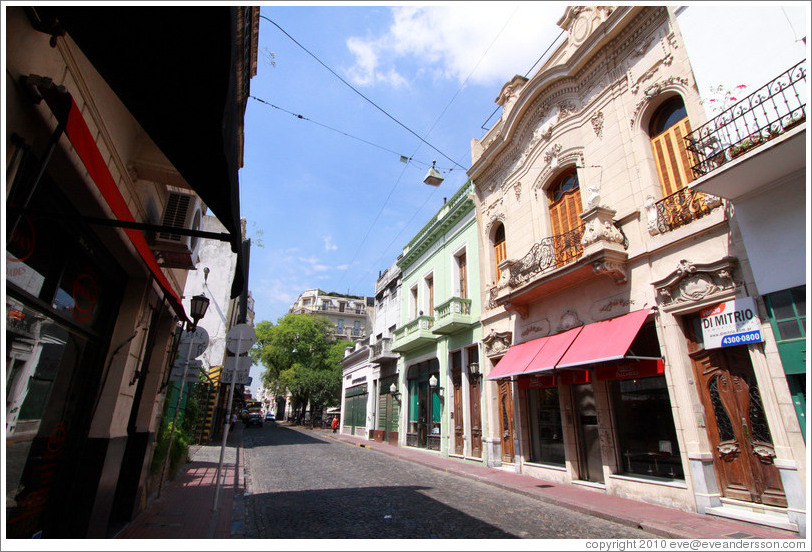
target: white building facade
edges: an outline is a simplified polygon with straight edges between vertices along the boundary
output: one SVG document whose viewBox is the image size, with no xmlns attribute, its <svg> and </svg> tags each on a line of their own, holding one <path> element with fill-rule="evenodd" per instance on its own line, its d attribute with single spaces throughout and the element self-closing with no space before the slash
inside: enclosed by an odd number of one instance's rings
<svg viewBox="0 0 812 552">
<path fill-rule="evenodd" d="M 472 140 L 472 166 L 468 174 L 475 183 L 483 294 L 483 334 L 487 441 L 493 444 L 492 464 L 537 477 L 685 510 L 749 520 L 805 533 L 806 449 L 763 299 L 759 294 L 744 230 L 737 225 L 730 200 L 693 189 L 695 158 L 684 138 L 708 120 L 674 10 L 663 6 L 568 7 L 558 24 L 569 35 L 531 78 L 515 77 L 498 94 L 502 117 L 481 140 Z M 739 334 L 726 328 L 715 336 L 706 329 L 732 308 L 744 315 L 761 338 L 721 347 L 720 342 Z"/>
</svg>

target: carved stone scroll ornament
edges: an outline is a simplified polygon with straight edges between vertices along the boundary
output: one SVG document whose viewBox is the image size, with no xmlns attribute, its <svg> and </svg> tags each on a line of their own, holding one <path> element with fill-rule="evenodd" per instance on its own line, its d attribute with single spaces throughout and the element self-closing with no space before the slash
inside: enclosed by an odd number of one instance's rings
<svg viewBox="0 0 812 552">
<path fill-rule="evenodd" d="M 608 260 L 594 261 L 592 265 L 594 273 L 605 274 L 612 278 L 617 285 L 627 281 L 627 273 L 624 264 Z"/>
<path fill-rule="evenodd" d="M 604 116 L 602 111 L 597 112 L 590 120 L 592 126 L 595 133 L 598 138 L 602 138 L 602 134 L 604 121 Z"/>
<path fill-rule="evenodd" d="M 715 263 L 695 264 L 683 259 L 674 271 L 665 278 L 653 283 L 658 295 L 658 302 L 666 309 L 675 308 L 683 304 L 703 301 L 718 295 L 725 295 L 735 291 L 737 284 L 734 280 L 733 274 L 737 260 L 733 257 L 725 257 Z"/>
<path fill-rule="evenodd" d="M 497 332 L 493 329 L 491 329 L 488 335 L 481 340 L 484 346 L 485 355 L 489 357 L 500 355 L 508 350 L 512 341 L 512 332 Z"/>
</svg>

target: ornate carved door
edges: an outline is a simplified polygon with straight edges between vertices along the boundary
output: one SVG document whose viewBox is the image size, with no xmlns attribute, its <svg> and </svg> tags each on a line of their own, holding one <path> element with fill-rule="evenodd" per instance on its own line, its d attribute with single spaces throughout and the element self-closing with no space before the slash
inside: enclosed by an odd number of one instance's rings
<svg viewBox="0 0 812 552">
<path fill-rule="evenodd" d="M 722 495 L 734 499 L 783 507 L 787 504 L 778 469 L 773 462 L 775 453 L 761 398 L 746 345 L 710 350 L 700 349 L 691 353 L 692 360 L 703 405 L 706 413 L 707 429 L 714 456 L 714 465 Z"/>
<path fill-rule="evenodd" d="M 453 396 L 452 425 L 454 429 L 454 453 L 458 455 L 464 455 L 464 424 L 463 401 L 461 374 L 461 351 L 453 352 L 451 358 L 452 363 L 451 370 L 451 377 L 453 389 Z"/>
<path fill-rule="evenodd" d="M 503 379 L 498 382 L 499 388 L 499 412 L 502 461 L 507 462 L 513 462 L 514 458 L 514 449 L 513 436 L 514 432 L 513 409 L 513 405 L 510 380 Z"/>
</svg>

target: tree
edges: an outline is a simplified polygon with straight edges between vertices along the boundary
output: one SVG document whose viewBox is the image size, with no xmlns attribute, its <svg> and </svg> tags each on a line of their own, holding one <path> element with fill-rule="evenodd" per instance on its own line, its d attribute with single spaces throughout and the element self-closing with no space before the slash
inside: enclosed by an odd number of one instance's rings
<svg viewBox="0 0 812 552">
<path fill-rule="evenodd" d="M 340 396 L 342 371 L 340 363 L 345 347 L 353 345 L 351 341 L 333 341 L 333 326 L 327 318 L 298 314 L 288 314 L 278 320 L 276 326 L 267 321 L 260 321 L 255 327 L 257 340 L 250 354 L 254 362 L 266 367 L 261 377 L 264 387 L 280 394 L 286 390 L 291 393 L 291 401 L 297 418 L 302 419 L 308 404 L 314 412 L 326 405 L 338 404 Z"/>
</svg>

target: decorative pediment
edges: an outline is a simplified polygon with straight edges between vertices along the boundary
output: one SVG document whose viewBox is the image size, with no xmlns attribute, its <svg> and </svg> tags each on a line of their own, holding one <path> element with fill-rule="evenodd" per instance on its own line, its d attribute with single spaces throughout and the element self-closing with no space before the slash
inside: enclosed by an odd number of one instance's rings
<svg viewBox="0 0 812 552">
<path fill-rule="evenodd" d="M 615 8 L 603 6 L 574 6 L 568 7 L 562 19 L 558 21 L 558 26 L 569 33 L 568 42 L 576 47 L 584 43 L 589 36 L 605 21 Z"/>
<path fill-rule="evenodd" d="M 508 350 L 512 342 L 512 332 L 508 331 L 504 332 L 496 332 L 495 330 L 491 329 L 489 334 L 482 339 L 486 356 L 491 357 L 501 356 L 503 354 Z"/>
<path fill-rule="evenodd" d="M 696 304 L 706 302 L 729 295 L 735 291 L 738 285 L 734 280 L 733 274 L 737 259 L 733 257 L 725 257 L 715 263 L 695 264 L 685 260 L 680 261 L 677 269 L 663 279 L 652 283 L 657 291 L 657 301 L 666 310 L 672 310 L 687 304 Z"/>
</svg>

